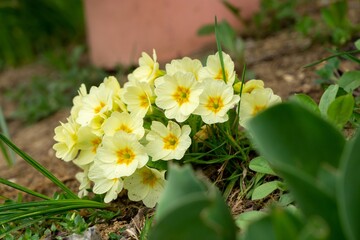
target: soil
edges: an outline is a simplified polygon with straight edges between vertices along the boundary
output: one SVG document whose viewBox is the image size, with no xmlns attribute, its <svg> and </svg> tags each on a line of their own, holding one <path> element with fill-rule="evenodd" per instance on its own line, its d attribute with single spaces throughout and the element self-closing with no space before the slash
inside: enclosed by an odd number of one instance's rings
<svg viewBox="0 0 360 240">
<path fill-rule="evenodd" d="M 246 39 L 246 46 L 245 59 L 247 63 L 247 68 L 255 74 L 256 78 L 264 80 L 266 86 L 271 88 L 285 100 L 294 93 L 306 93 L 318 101 L 322 91 L 319 85 L 314 83 L 316 78 L 315 69 L 320 67 L 303 68 L 305 65 L 330 55 L 324 44 L 312 44 L 310 40 L 301 36 L 297 33 L 289 30 L 285 30 L 260 40 Z M 74 177 L 78 170 L 74 164 L 64 162 L 56 158 L 52 147 L 54 143 L 54 128 L 59 125 L 59 121 L 65 121 L 69 114 L 70 109 L 64 109 L 49 117 L 31 125 L 27 125 L 11 117 L 12 112 L 16 106 L 16 102 L 10 102 L 4 95 L 5 91 L 16 87 L 20 83 L 31 80 L 33 75 L 49 74 L 49 70 L 39 62 L 18 68 L 6 70 L 0 73 L 0 102 L 7 120 L 12 140 L 19 148 L 23 150 L 52 172 L 57 177 L 68 186 L 77 191 L 78 184 Z M 7 179 L 49 196 L 53 195 L 58 189 L 48 180 L 32 168 L 23 160 L 18 157 L 15 165 L 11 167 L 7 166 L 4 160 L 0 155 L 0 177 Z M 134 209 L 141 209 L 132 213 L 137 219 L 130 221 L 131 225 L 126 227 L 130 239 L 131 233 L 136 235 L 144 220 L 144 212 L 149 210 L 137 205 Z M 244 201 L 238 201 L 234 192 L 228 200 L 233 213 L 237 214 L 254 206 Z M 129 222 L 116 221 L 109 225 L 103 224 L 98 226 L 104 240 L 108 232 L 117 232 Z M 0 184 L 0 196 L 5 196 L 9 198 L 17 198 L 17 191 Z M 32 199 L 25 195 L 25 200 Z"/>
</svg>

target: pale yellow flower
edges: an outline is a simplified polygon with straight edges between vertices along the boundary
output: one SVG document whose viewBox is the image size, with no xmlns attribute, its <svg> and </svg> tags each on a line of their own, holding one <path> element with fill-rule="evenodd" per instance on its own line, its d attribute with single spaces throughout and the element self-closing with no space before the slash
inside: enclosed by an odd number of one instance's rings
<svg viewBox="0 0 360 240">
<path fill-rule="evenodd" d="M 100 85 L 98 88 L 93 86 L 90 90 L 89 94 L 82 98 L 82 103 L 83 105 L 79 112 L 79 114 L 76 120 L 80 125 L 85 126 L 90 125 L 94 128 L 100 126 L 107 117 L 108 112 L 112 110 L 113 106 L 113 89 L 108 88 L 104 85 Z"/>
<path fill-rule="evenodd" d="M 134 174 L 124 179 L 124 189 L 128 189 L 128 196 L 131 201 L 143 201 L 144 205 L 150 208 L 154 208 L 159 199 L 164 189 L 164 187 L 166 182 L 164 174 L 165 174 L 165 171 L 159 171 L 146 166 L 142 168 L 137 170 L 136 170 Z"/>
<path fill-rule="evenodd" d="M 153 82 L 161 73 L 159 69 L 159 63 L 157 62 L 157 58 L 155 50 L 153 50 L 153 58 L 150 57 L 147 53 L 143 52 L 142 51 L 142 55 L 139 59 L 139 67 L 134 70 L 133 73 L 129 74 L 128 78 L 131 82 L 134 79 L 140 81 L 138 82 L 143 82 L 152 84 Z"/>
<path fill-rule="evenodd" d="M 147 163 L 148 159 L 145 149 L 138 141 L 135 135 L 126 133 L 122 131 L 121 132 L 117 132 L 112 136 L 103 136 L 102 144 L 99 148 L 97 152 L 96 161 L 99 167 L 103 168 L 107 177 L 112 179 L 125 176 L 129 176 L 134 173 L 137 168 L 141 168 Z"/>
<path fill-rule="evenodd" d="M 105 121 L 102 127 L 104 131 L 105 135 L 112 136 L 117 132 L 122 131 L 127 133 L 134 134 L 137 138 L 139 141 L 144 135 L 145 131 L 143 125 L 143 118 L 139 117 L 139 116 L 134 114 L 130 114 L 126 112 L 118 113 L 120 112 L 113 112 L 111 116 Z"/>
<path fill-rule="evenodd" d="M 214 81 L 210 79 L 206 79 L 203 84 L 204 90 L 200 97 L 200 103 L 198 107 L 193 113 L 202 117 L 203 122 L 208 123 L 206 124 L 220 123 L 224 122 L 228 120 L 228 116 L 227 112 L 232 108 L 238 103 L 240 98 L 238 95 L 234 95 L 233 88 L 222 81 Z"/>
<path fill-rule="evenodd" d="M 153 121 L 152 123 L 150 132 L 146 136 L 146 140 L 149 142 L 146 146 L 147 153 L 152 157 L 152 161 L 163 160 L 170 160 L 174 159 L 179 160 L 183 157 L 186 151 L 191 145 L 191 139 L 189 135 L 191 131 L 190 127 L 187 125 L 182 126 L 182 128 L 176 123 L 172 121 L 169 121 L 167 126 L 163 125 L 162 123 L 157 121 Z"/>
<path fill-rule="evenodd" d="M 155 92 L 156 96 L 155 104 L 160 108 L 165 109 L 165 116 L 169 119 L 176 119 L 176 121 L 181 122 L 185 121 L 196 108 L 199 104 L 199 96 L 203 91 L 199 82 L 197 82 L 193 74 L 189 73 L 178 72 L 173 75 L 166 75 L 156 80 L 155 81 Z"/>
<path fill-rule="evenodd" d="M 102 136 L 95 134 L 91 127 L 86 126 L 84 127 L 80 127 L 77 134 L 78 136 L 78 149 L 81 151 L 73 162 L 77 165 L 81 167 L 85 165 L 87 165 L 93 162 L 95 158 L 97 151 L 98 148 L 102 141 Z"/>
<path fill-rule="evenodd" d="M 78 172 L 75 176 L 75 177 L 79 182 L 80 183 L 78 195 L 81 198 L 88 195 L 88 189 L 91 189 L 91 182 L 88 176 L 89 168 L 89 166 L 88 166 L 82 170 L 84 171 L 82 172 Z"/>
<path fill-rule="evenodd" d="M 218 52 L 214 55 L 210 55 L 208 56 L 206 66 L 202 68 L 199 72 L 199 78 L 202 82 L 205 79 L 210 78 L 215 80 L 224 81 L 224 79 L 220 60 L 219 56 L 219 52 Z M 223 57 L 225 74 L 226 78 L 226 84 L 232 86 L 235 80 L 235 76 L 236 74 L 234 68 L 234 63 L 229 55 L 223 52 L 222 53 Z"/>
<path fill-rule="evenodd" d="M 81 85 L 78 91 L 78 95 L 73 98 L 73 106 L 70 113 L 73 119 L 76 119 L 78 116 L 78 114 L 83 105 L 82 102 L 83 97 L 87 95 L 87 90 L 85 84 L 81 84 Z"/>
<path fill-rule="evenodd" d="M 198 81 L 198 75 L 199 71 L 202 67 L 202 63 L 197 59 L 190 59 L 189 57 L 185 57 L 181 59 L 172 60 L 170 64 L 166 64 L 165 69 L 166 67 L 166 74 L 170 75 L 174 75 L 175 73 L 180 72 L 186 73 L 188 72 L 193 74 Z"/>
<path fill-rule="evenodd" d="M 235 92 L 239 93 L 242 86 L 242 93 L 250 93 L 254 90 L 260 88 L 264 88 L 264 82 L 261 80 L 257 80 L 253 79 L 244 83 L 243 87 L 241 82 L 236 83 L 233 87 Z"/>
<path fill-rule="evenodd" d="M 154 101 L 155 96 L 154 94 L 153 87 L 148 83 L 144 82 L 140 82 L 136 80 L 133 81 L 129 82 L 127 82 L 124 86 L 124 88 L 122 94 L 122 100 L 127 106 L 127 110 L 139 116 L 140 117 L 144 117 L 147 113 L 151 113 L 152 111 L 152 104 Z"/>
<path fill-rule="evenodd" d="M 250 118 L 254 117 L 257 114 L 267 108 L 273 105 L 281 102 L 281 98 L 273 93 L 272 89 L 268 88 L 256 88 L 258 89 L 254 89 L 251 93 L 246 93 L 242 94 L 240 105 L 239 122 L 241 126 L 246 127 L 246 124 Z"/>
<path fill-rule="evenodd" d="M 61 125 L 55 128 L 55 134 L 54 139 L 57 143 L 54 144 L 53 149 L 54 149 L 56 153 L 56 157 L 59 158 L 63 159 L 65 161 L 70 161 L 74 159 L 77 155 L 79 150 L 77 145 L 78 139 L 77 133 L 79 128 L 80 128 L 80 125 L 75 122 L 72 118 L 67 118 L 68 122 L 66 123 L 61 123 Z"/>
<path fill-rule="evenodd" d="M 112 95 L 113 104 L 112 109 L 114 111 L 126 111 L 126 107 L 124 103 L 122 102 L 121 98 L 121 94 L 122 90 L 118 81 L 114 76 L 109 76 L 104 79 L 103 83 L 101 83 L 99 87 L 103 85 L 104 85 L 104 87 L 112 91 L 113 92 Z"/>
<path fill-rule="evenodd" d="M 94 182 L 93 191 L 94 193 L 98 194 L 102 194 L 106 193 L 104 200 L 105 203 L 108 203 L 116 199 L 123 188 L 123 182 L 122 178 L 118 177 L 114 177 L 112 178 L 108 176 L 106 172 L 102 167 L 102 165 L 99 165 L 96 163 L 90 167 L 89 174 L 89 179 Z"/>
</svg>

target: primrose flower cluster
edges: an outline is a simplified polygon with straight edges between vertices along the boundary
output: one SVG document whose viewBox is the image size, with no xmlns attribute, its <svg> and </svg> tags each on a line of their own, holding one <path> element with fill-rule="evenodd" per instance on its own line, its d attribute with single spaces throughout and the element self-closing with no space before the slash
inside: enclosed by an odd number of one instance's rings
<svg viewBox="0 0 360 240">
<path fill-rule="evenodd" d="M 164 170 L 159 170 L 153 167 L 155 162 L 159 160 L 165 161 L 182 159 L 185 153 L 190 147 L 195 134 L 187 123 L 188 118 L 193 115 L 197 116 L 202 125 L 221 123 L 228 121 L 228 110 L 236 108 L 240 101 L 239 124 L 246 128 L 246 124 L 249 119 L 260 111 L 281 101 L 280 97 L 274 94 L 270 88 L 264 88 L 264 82 L 260 80 L 251 80 L 243 84 L 237 79 L 234 67 L 234 63 L 226 53 L 222 53 L 224 65 L 222 69 L 219 53 L 208 56 L 205 67 L 199 60 L 186 57 L 172 61 L 165 66 L 165 70 L 160 70 L 155 51 L 152 58 L 144 52 L 139 60 L 139 66 L 128 76 L 128 80 L 122 88 L 115 77 L 108 77 L 97 87 L 93 86 L 88 90 L 82 85 L 73 101 L 71 113 L 66 122 L 55 128 L 55 143 L 53 147 L 56 152 L 56 156 L 66 161 L 71 161 L 83 170 L 75 176 L 80 182 L 79 193 L 80 197 L 87 195 L 89 189 L 98 194 L 105 194 L 104 201 L 107 203 L 117 198 L 122 189 L 127 189 L 128 198 L 133 201 L 141 201 L 148 207 L 154 207 L 158 201 L 166 183 Z M 160 113 L 163 117 L 155 117 Z"/>
</svg>

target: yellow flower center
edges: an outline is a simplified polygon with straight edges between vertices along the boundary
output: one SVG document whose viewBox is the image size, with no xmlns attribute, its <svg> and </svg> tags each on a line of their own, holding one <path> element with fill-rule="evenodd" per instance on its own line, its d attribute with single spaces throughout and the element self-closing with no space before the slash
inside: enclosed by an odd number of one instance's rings
<svg viewBox="0 0 360 240">
<path fill-rule="evenodd" d="M 121 124 L 116 130 L 117 131 L 123 131 L 127 133 L 132 133 L 133 132 L 131 128 L 130 128 L 126 125 L 125 124 Z"/>
<path fill-rule="evenodd" d="M 164 148 L 164 149 L 168 150 L 172 150 L 176 149 L 177 146 L 179 142 L 177 137 L 173 134 L 171 133 L 167 135 L 167 136 L 163 138 Z"/>
<path fill-rule="evenodd" d="M 149 185 L 150 187 L 154 187 L 155 184 L 157 180 L 156 176 L 149 170 L 145 170 L 147 171 L 142 171 L 141 176 L 142 174 L 142 183 L 146 185 Z"/>
<path fill-rule="evenodd" d="M 215 97 L 210 97 L 209 96 L 208 101 L 206 105 L 206 108 L 215 113 L 215 114 L 221 110 L 224 106 L 224 104 L 222 98 L 219 96 Z"/>
<path fill-rule="evenodd" d="M 189 102 L 190 89 L 185 87 L 179 86 L 178 86 L 175 93 L 172 95 L 174 99 L 180 106 L 185 103 L 188 102 Z"/>
<path fill-rule="evenodd" d="M 95 154 L 97 151 L 97 149 L 100 143 L 101 143 L 101 139 L 99 138 L 97 138 L 91 141 L 92 146 L 92 150 L 91 151 Z"/>
<path fill-rule="evenodd" d="M 94 108 L 94 113 L 96 114 L 100 112 L 101 110 L 105 105 L 105 103 L 101 101 L 98 106 Z"/>
<path fill-rule="evenodd" d="M 149 104 L 149 102 L 146 94 L 143 94 L 139 96 L 140 102 L 140 107 L 144 108 L 148 108 Z"/>
<path fill-rule="evenodd" d="M 216 80 L 225 80 L 223 78 L 223 74 L 222 69 L 220 69 L 217 74 L 214 78 Z M 227 81 L 228 79 L 228 73 L 225 69 L 225 74 Z"/>
<path fill-rule="evenodd" d="M 255 107 L 254 107 L 252 112 L 252 116 L 256 115 L 257 113 L 267 108 L 266 107 L 265 105 L 255 105 Z"/>
<path fill-rule="evenodd" d="M 116 152 L 117 156 L 117 164 L 124 164 L 128 165 L 134 160 L 136 155 L 135 154 L 129 147 L 126 147 Z"/>
</svg>

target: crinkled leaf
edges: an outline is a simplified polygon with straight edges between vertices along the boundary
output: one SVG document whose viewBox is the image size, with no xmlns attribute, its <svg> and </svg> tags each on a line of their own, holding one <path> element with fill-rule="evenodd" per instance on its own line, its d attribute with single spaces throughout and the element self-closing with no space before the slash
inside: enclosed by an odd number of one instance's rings
<svg viewBox="0 0 360 240">
<path fill-rule="evenodd" d="M 333 185 L 329 186 L 329 182 L 335 182 L 336 178 L 334 173 L 338 169 L 341 155 L 345 144 L 345 140 L 341 133 L 329 123 L 317 115 L 295 103 L 289 103 L 280 104 L 268 109 L 256 116 L 249 122 L 248 127 L 252 139 L 260 152 L 271 165 L 273 169 L 283 177 L 296 201 L 306 216 L 318 215 L 327 221 L 331 230 L 331 239 L 344 239 L 343 232 L 340 226 L 337 204 L 335 198 L 335 190 Z"/>
<path fill-rule="evenodd" d="M 195 235 L 199 239 L 235 239 L 236 231 L 234 222 L 230 212 L 219 191 L 212 185 L 206 182 L 203 182 L 196 178 L 190 167 L 188 166 L 181 168 L 172 165 L 169 170 L 169 176 L 165 191 L 158 205 L 156 215 L 156 224 L 150 231 L 150 239 L 168 239 L 171 235 L 171 239 L 193 239 Z"/>
<path fill-rule="evenodd" d="M 205 196 L 206 188 L 204 184 L 199 181 L 191 171 L 190 166 L 187 166 L 183 168 L 180 168 L 176 166 L 172 166 L 171 171 L 169 173 L 168 181 L 166 186 L 166 190 L 162 196 L 158 205 L 157 210 L 156 219 L 160 219 L 167 214 L 168 211 L 170 211 L 177 206 L 183 201 L 187 199 L 191 195 L 201 195 Z"/>
<path fill-rule="evenodd" d="M 338 169 L 341 154 L 345 143 L 345 140 L 341 133 L 332 125 L 317 115 L 295 103 L 292 102 L 279 104 L 270 108 L 259 114 L 250 120 L 248 129 L 253 140 L 265 159 L 269 162 L 273 169 L 276 171 L 278 167 L 284 165 L 295 168 L 315 178 L 324 163 Z"/>
</svg>

